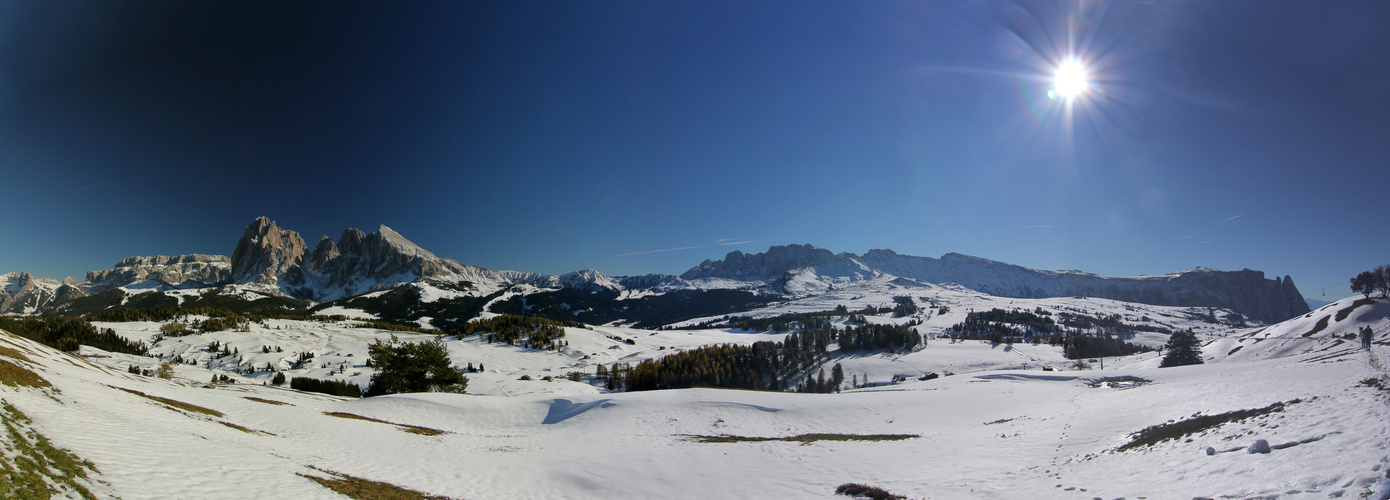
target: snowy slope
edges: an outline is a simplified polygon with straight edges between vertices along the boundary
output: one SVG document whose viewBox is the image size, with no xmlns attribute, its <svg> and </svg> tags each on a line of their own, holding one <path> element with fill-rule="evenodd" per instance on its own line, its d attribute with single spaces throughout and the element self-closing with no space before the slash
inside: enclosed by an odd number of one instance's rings
<svg viewBox="0 0 1390 500">
<path fill-rule="evenodd" d="M 458 498 L 832 498 L 836 485 L 859 481 L 914 498 L 1355 498 L 1390 494 L 1385 475 L 1389 392 L 1364 384 L 1370 378 L 1390 382 L 1383 369 L 1390 337 L 1382 332 L 1376 349 L 1318 361 L 1318 353 L 1231 359 L 1199 366 L 1157 369 L 1138 364 L 1102 372 L 987 371 L 837 394 L 800 394 L 698 389 L 638 393 L 499 396 L 424 394 L 347 400 L 250 384 L 204 386 L 209 371 L 181 365 L 173 382 L 132 375 L 118 369 L 126 360 L 85 348 L 86 361 L 4 334 L 0 345 L 26 357 L 28 362 L 1 354 L 52 382 L 55 391 L 0 385 L 0 395 L 32 419 L 32 428 L 97 467 L 91 490 L 102 498 L 328 498 L 336 496 L 300 475 L 329 470 Z M 1285 410 L 1136 450 L 1116 451 L 1136 431 L 1172 420 L 1282 403 Z M 912 434 L 921 436 L 900 441 L 703 443 L 689 435 L 783 437 L 809 433 Z M 327 328 L 311 339 L 306 325 L 243 333 L 322 343 L 326 350 L 351 332 Z M 332 417 L 324 412 L 341 412 L 446 431 L 434 436 L 413 434 L 386 423 Z M 572 346 L 599 347 L 607 335 L 631 335 L 640 331 L 596 328 L 592 337 L 571 331 Z M 219 411 L 217 417 L 180 409 L 119 389 L 126 389 Z M 1087 382 L 1107 375 L 1140 377 L 1148 382 L 1129 389 Z M 672 343 L 702 332 L 663 332 L 634 340 Z M 1256 455 L 1243 450 L 1258 438 L 1275 445 L 1301 443 Z M 521 365 L 521 354 L 502 351 L 488 363 Z M 1382 320 L 1347 316 L 1344 330 Z M 925 352 L 951 347 L 932 343 Z"/>
</svg>

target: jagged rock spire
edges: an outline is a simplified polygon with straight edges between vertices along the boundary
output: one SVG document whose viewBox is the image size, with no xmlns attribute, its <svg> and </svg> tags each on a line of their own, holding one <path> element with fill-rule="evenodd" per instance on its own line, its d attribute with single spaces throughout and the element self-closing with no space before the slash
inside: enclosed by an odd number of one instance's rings
<svg viewBox="0 0 1390 500">
<path fill-rule="evenodd" d="M 232 256 L 231 279 L 237 283 L 251 283 L 276 284 L 279 277 L 302 262 L 308 246 L 297 232 L 279 228 L 276 223 L 265 217 L 259 217 L 248 225 Z"/>
</svg>

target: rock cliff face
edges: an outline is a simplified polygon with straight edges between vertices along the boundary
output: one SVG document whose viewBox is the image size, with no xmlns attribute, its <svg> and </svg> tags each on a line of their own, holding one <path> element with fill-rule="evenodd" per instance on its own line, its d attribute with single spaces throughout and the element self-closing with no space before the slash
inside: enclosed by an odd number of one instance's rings
<svg viewBox="0 0 1390 500">
<path fill-rule="evenodd" d="M 337 241 L 325 236 L 320 238 L 311 252 L 298 233 L 280 228 L 270 219 L 259 218 L 247 228 L 232 257 L 231 280 L 236 283 L 268 285 L 291 297 L 321 301 L 338 299 L 424 280 L 446 284 L 450 288 L 473 289 L 500 289 L 517 282 L 554 282 L 554 277 L 523 273 L 499 273 L 439 257 L 415 244 L 385 225 L 370 234 L 355 228 L 346 229 Z"/>
<path fill-rule="evenodd" d="M 270 285 L 278 284 L 278 278 L 302 262 L 307 246 L 298 233 L 280 228 L 272 221 L 265 217 L 261 217 L 249 224 L 231 256 L 231 280 L 237 283 L 254 283 Z"/>
<path fill-rule="evenodd" d="M 0 275 L 0 313 L 9 314 L 34 314 L 57 298 L 60 290 L 73 284 L 70 279 L 61 282 L 57 280 L 36 277 L 26 272 L 14 272 Z"/>
<path fill-rule="evenodd" d="M 321 237 L 313 252 L 299 265 L 283 273 L 290 295 L 317 300 L 349 296 L 424 278 L 444 279 L 479 269 L 435 256 L 384 225 L 375 232 L 369 234 L 355 228 L 346 229 L 336 243 L 326 236 Z"/>
<path fill-rule="evenodd" d="M 681 279 L 690 280 L 705 278 L 724 278 L 745 281 L 762 281 L 769 282 L 779 279 L 789 271 L 806 267 L 827 266 L 836 260 L 837 256 L 829 251 L 809 245 L 793 245 L 773 246 L 766 252 L 749 255 L 736 250 L 727 254 L 723 260 L 717 261 L 706 260 L 694 268 L 680 275 Z"/>
<path fill-rule="evenodd" d="M 119 262 L 111 269 L 99 271 L 88 271 L 87 276 L 87 292 L 96 293 L 113 288 L 153 280 L 170 285 L 211 285 L 229 281 L 231 274 L 231 260 L 227 256 L 194 254 L 193 255 L 130 257 Z"/>
<path fill-rule="evenodd" d="M 1160 276 L 1107 277 L 1076 271 L 1045 271 L 954 253 L 946 254 L 939 259 L 901 255 L 889 250 L 871 250 L 863 256 L 847 253 L 833 255 L 828 251 L 804 245 L 770 248 L 768 252 L 750 255 L 732 251 L 723 261 L 706 261 L 682 275 L 684 279 L 719 278 L 761 282 L 782 287 L 788 293 L 799 295 L 818 292 L 814 286 L 867 279 L 886 274 L 940 284 L 954 284 L 993 295 L 1006 297 L 1035 298 L 1079 295 L 1166 306 L 1225 307 L 1262 321 L 1274 323 L 1308 312 L 1307 305 L 1289 277 L 1266 279 L 1261 271 L 1220 271 L 1202 268 Z"/>
</svg>

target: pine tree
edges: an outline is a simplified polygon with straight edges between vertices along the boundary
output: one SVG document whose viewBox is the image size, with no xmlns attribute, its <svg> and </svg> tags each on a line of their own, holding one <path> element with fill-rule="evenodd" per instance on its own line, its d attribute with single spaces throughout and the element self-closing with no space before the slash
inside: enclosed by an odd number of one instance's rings
<svg viewBox="0 0 1390 500">
<path fill-rule="evenodd" d="M 844 373 L 841 365 L 837 362 L 833 367 L 832 371 L 831 382 L 834 392 L 839 392 L 843 381 L 843 375 Z"/>
<path fill-rule="evenodd" d="M 369 346 L 369 356 L 379 370 L 373 375 L 367 392 L 367 396 L 414 392 L 463 392 L 468 382 L 463 370 L 450 364 L 447 347 L 441 338 L 420 342 L 400 341 L 394 334 L 388 343 L 379 339 Z"/>
<path fill-rule="evenodd" d="M 1167 367 L 1199 364 L 1203 364 L 1200 351 L 1198 339 L 1192 329 L 1174 332 L 1164 347 L 1167 351 L 1159 367 Z"/>
</svg>

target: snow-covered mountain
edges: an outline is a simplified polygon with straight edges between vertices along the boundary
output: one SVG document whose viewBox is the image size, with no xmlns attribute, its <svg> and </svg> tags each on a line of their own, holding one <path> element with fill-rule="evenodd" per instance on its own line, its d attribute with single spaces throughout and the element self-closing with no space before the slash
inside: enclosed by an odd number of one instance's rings
<svg viewBox="0 0 1390 500">
<path fill-rule="evenodd" d="M 291 297 L 326 301 L 423 281 L 445 282 L 465 286 L 483 294 L 520 282 L 549 278 L 527 273 L 500 273 L 435 256 L 384 225 L 371 234 L 355 228 L 346 229 L 336 242 L 327 236 L 322 236 L 311 253 L 299 233 L 279 227 L 272 221 L 262 216 L 248 226 L 232 257 L 231 279 L 237 285 L 261 285 L 263 290 L 282 293 Z"/>
<path fill-rule="evenodd" d="M 680 276 L 686 280 L 720 278 L 774 286 L 791 297 L 822 294 L 839 286 L 889 275 L 939 284 L 952 284 L 1001 297 L 1034 298 L 1070 296 L 1092 296 L 1145 304 L 1228 308 L 1258 320 L 1273 323 L 1308 312 L 1308 307 L 1290 277 L 1266 279 L 1263 272 L 1250 270 L 1224 271 L 1202 268 L 1159 276 L 1107 277 L 1076 271 L 1045 271 L 950 252 L 938 259 L 897 254 L 891 250 L 871 250 L 862 256 L 851 253 L 833 254 L 827 250 L 805 245 L 773 246 L 766 252 L 749 255 L 735 250 L 719 261 L 707 260 Z"/>
<path fill-rule="evenodd" d="M 193 255 L 130 257 L 119 262 L 113 269 L 88 272 L 84 290 L 89 293 L 99 293 L 113 288 L 130 286 L 152 281 L 154 286 L 171 286 L 183 288 L 196 288 L 210 286 L 228 281 L 231 269 L 231 260 L 224 256 L 214 255 L 192 254 Z"/>
<path fill-rule="evenodd" d="M 0 313 L 31 314 L 55 309 L 87 311 L 123 304 L 123 297 L 103 295 L 96 305 L 72 308 L 66 303 L 117 289 L 128 296 L 142 292 L 199 289 L 251 292 L 324 302 L 410 285 L 420 289 L 421 301 L 442 297 L 487 297 L 520 285 L 519 294 L 575 292 L 602 297 L 609 301 L 644 300 L 674 291 L 696 294 L 720 290 L 719 311 L 730 312 L 744 304 L 823 295 L 852 284 L 886 282 L 895 277 L 942 285 L 954 285 L 997 296 L 1023 298 L 1089 296 L 1156 305 L 1225 308 L 1269 324 L 1308 312 L 1308 307 L 1289 276 L 1267 280 L 1259 270 L 1223 271 L 1201 268 L 1161 276 L 1107 277 L 1076 271 L 1044 271 L 950 252 L 938 259 L 897 254 L 891 250 L 872 250 L 861 256 L 802 245 L 773 246 L 761 253 L 730 252 L 721 260 L 707 260 L 678 276 L 655 274 L 628 277 L 612 276 L 590 269 L 559 275 L 485 269 L 434 255 L 383 224 L 372 233 L 349 227 L 336 241 L 324 235 L 311 250 L 302 235 L 262 216 L 247 226 L 230 257 L 203 255 L 132 257 L 118 262 L 113 269 L 89 272 L 85 283 L 38 279 L 26 274 L 7 275 L 0 299 Z M 650 310 L 616 303 L 607 305 L 590 303 L 581 309 Z M 563 306 L 566 298 L 552 298 Z"/>
<path fill-rule="evenodd" d="M 26 272 L 13 272 L 0 275 L 0 313 L 33 314 L 60 297 L 82 294 L 71 279 L 61 281 L 45 278 L 38 278 Z"/>
</svg>

